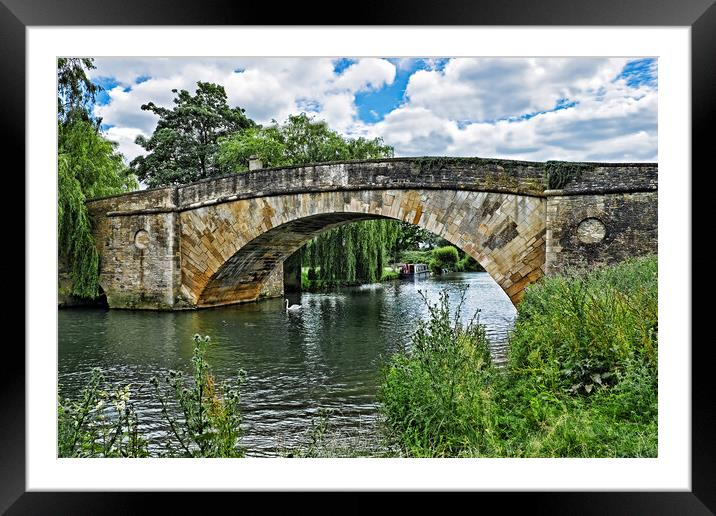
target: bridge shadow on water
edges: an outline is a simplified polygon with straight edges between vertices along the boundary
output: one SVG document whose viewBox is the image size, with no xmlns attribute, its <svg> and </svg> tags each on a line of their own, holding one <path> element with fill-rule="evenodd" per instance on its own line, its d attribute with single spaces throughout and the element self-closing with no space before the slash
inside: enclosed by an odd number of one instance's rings
<svg viewBox="0 0 716 516">
<path fill-rule="evenodd" d="M 212 337 L 207 358 L 219 379 L 233 377 L 240 367 L 247 371 L 248 377 L 242 389 L 243 443 L 255 456 L 275 455 L 288 448 L 309 445 L 312 425 L 324 409 L 332 409 L 331 424 L 336 436 L 346 446 L 357 440 L 364 444 L 378 441 L 375 394 L 382 364 L 393 353 L 408 346 L 417 320 L 428 315 L 418 289 L 434 303 L 440 291 L 447 288 L 454 308 L 461 289 L 468 287 L 461 315 L 467 321 L 478 307 L 498 360 L 504 353 L 507 333 L 512 326 L 516 312 L 513 305 L 497 284 L 486 273 L 455 273 L 442 278 L 416 282 L 398 281 L 362 287 L 349 287 L 328 293 L 301 293 L 290 300 L 301 304 L 302 310 L 287 314 L 282 298 L 189 312 L 164 312 L 84 309 L 60 310 L 59 345 L 59 376 L 62 396 L 75 396 L 84 384 L 92 367 L 101 367 L 111 385 L 133 384 L 142 429 L 158 439 L 168 432 L 149 384 L 150 377 L 174 369 L 189 370 L 192 348 L 191 336 L 196 333 Z"/>
</svg>

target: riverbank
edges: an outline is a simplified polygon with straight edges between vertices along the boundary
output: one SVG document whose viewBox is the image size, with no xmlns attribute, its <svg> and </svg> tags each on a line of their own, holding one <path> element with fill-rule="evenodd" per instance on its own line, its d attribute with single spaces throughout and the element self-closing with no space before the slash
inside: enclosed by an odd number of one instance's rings
<svg viewBox="0 0 716 516">
<path fill-rule="evenodd" d="M 417 281 L 394 281 L 314 293 L 304 292 L 290 295 L 290 302 L 303 306 L 300 310 L 286 312 L 284 299 L 267 299 L 261 302 L 182 312 L 162 312 L 80 308 L 58 311 L 58 337 L 59 395 L 75 400 L 79 398 L 93 367 L 100 367 L 105 377 L 104 391 L 111 392 L 130 383 L 141 432 L 151 432 L 150 446 L 161 442 L 168 429 L 158 412 L 149 379 L 175 369 L 189 374 L 192 354 L 191 336 L 197 333 L 212 336 L 206 358 L 220 380 L 235 378 L 237 369 L 247 370 L 247 381 L 241 386 L 242 444 L 251 457 L 280 456 L 286 450 L 309 449 L 313 427 L 323 409 L 332 411 L 324 440 L 331 453 L 362 449 L 365 442 L 371 454 L 381 438 L 376 398 L 380 364 L 397 351 L 409 346 L 416 321 L 429 316 L 418 289 L 434 300 L 446 289 L 455 300 L 460 289 L 467 286 L 467 299 L 462 311 L 466 317 L 479 307 L 497 361 L 504 359 L 507 336 L 514 323 L 516 309 L 487 273 L 456 273 Z"/>
<path fill-rule="evenodd" d="M 529 289 L 518 309 L 517 323 L 511 336 L 507 367 L 495 368 L 489 359 L 484 331 L 479 325 L 457 326 L 445 304 L 432 305 L 430 321 L 420 323 L 411 350 L 394 355 L 386 366 L 379 395 L 386 432 L 404 456 L 539 457 L 657 457 L 658 448 L 657 358 L 658 354 L 657 259 L 652 257 L 633 260 L 584 274 L 547 278 Z"/>
<path fill-rule="evenodd" d="M 367 284 L 359 280 L 354 281 L 324 280 L 318 277 L 318 270 L 307 267 L 302 267 L 301 272 L 301 287 L 303 291 L 310 292 L 323 292 L 338 288 L 349 287 L 356 287 Z M 399 279 L 399 272 L 390 267 L 384 267 L 381 277 L 378 283 L 390 281 L 394 281 Z"/>
<path fill-rule="evenodd" d="M 192 361 L 185 335 L 212 328 L 212 342 L 205 357 L 219 380 L 233 380 L 238 366 L 248 371 L 241 389 L 241 449 L 251 456 L 334 457 L 382 456 L 411 457 L 653 457 L 658 455 L 657 357 L 658 353 L 657 258 L 644 258 L 579 275 L 547 278 L 530 288 L 519 308 L 519 317 L 509 340 L 510 350 L 503 365 L 495 365 L 490 326 L 508 314 L 491 313 L 488 301 L 500 299 L 499 287 L 484 274 L 457 275 L 450 281 L 401 282 L 375 289 L 348 289 L 339 293 L 304 294 L 302 310 L 288 315 L 278 299 L 250 306 L 222 308 L 197 314 L 154 314 L 92 311 L 65 313 L 60 322 L 60 389 L 64 397 L 68 381 L 85 386 L 78 363 L 110 363 L 103 392 L 115 392 L 121 405 L 127 382 L 135 386 L 129 396 L 137 411 L 125 414 L 127 437 L 151 430 L 147 455 L 159 456 L 169 430 L 158 417 L 152 389 L 143 388 L 157 371 L 185 370 Z M 86 344 L 72 353 L 61 343 L 71 336 Z M 472 290 L 480 285 L 494 285 L 495 291 Z M 82 401 L 81 389 L 75 388 L 72 399 Z M 383 362 L 383 371 L 376 376 L 376 363 Z M 86 339 L 94 333 L 104 341 Z M 479 307 L 479 317 L 468 323 Z"/>
</svg>

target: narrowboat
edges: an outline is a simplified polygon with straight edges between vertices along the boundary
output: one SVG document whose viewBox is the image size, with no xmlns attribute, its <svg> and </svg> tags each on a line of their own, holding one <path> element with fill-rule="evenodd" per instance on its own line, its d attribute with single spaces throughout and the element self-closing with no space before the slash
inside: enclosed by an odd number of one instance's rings
<svg viewBox="0 0 716 516">
<path fill-rule="evenodd" d="M 417 263 L 413 264 L 404 264 L 401 266 L 400 275 L 401 278 L 412 279 L 417 279 L 426 278 L 430 275 L 430 271 L 428 265 L 423 263 Z"/>
</svg>

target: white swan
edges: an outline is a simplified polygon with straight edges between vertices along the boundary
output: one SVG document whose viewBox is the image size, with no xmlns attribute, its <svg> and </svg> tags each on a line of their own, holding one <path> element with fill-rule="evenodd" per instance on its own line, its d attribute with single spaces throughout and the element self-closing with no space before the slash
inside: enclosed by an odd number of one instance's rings
<svg viewBox="0 0 716 516">
<path fill-rule="evenodd" d="M 293 311 L 298 310 L 302 308 L 302 306 L 297 304 L 292 304 L 294 305 L 289 306 L 289 300 L 287 299 L 285 299 L 286 305 L 286 311 Z"/>
</svg>

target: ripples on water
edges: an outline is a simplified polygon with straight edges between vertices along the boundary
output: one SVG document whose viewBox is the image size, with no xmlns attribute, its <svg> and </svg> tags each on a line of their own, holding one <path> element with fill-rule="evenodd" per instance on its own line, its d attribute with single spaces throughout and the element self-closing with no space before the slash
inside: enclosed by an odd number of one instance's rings
<svg viewBox="0 0 716 516">
<path fill-rule="evenodd" d="M 456 273 L 445 277 L 414 282 L 395 282 L 362 286 L 329 293 L 304 293 L 288 296 L 291 303 L 301 303 L 302 310 L 286 313 L 282 299 L 188 312 L 161 312 L 85 309 L 60 310 L 59 315 L 59 379 L 61 395 L 75 397 L 85 382 L 92 367 L 100 367 L 109 383 L 118 386 L 131 382 L 141 430 L 153 437 L 161 437 L 166 431 L 149 379 L 171 369 L 189 371 L 194 333 L 212 336 L 207 358 L 219 380 L 232 377 L 240 367 L 247 372 L 247 381 L 242 387 L 243 444 L 249 455 L 275 455 L 291 447 L 304 446 L 310 441 L 311 422 L 316 420 L 320 409 L 332 409 L 331 428 L 346 439 L 366 444 L 377 442 L 377 410 L 375 398 L 380 368 L 386 357 L 408 346 L 417 320 L 426 318 L 428 311 L 418 291 L 422 290 L 431 303 L 437 302 L 440 291 L 446 288 L 450 295 L 451 311 L 456 309 L 461 288 L 468 286 L 461 314 L 462 321 L 467 322 L 478 308 L 497 362 L 503 361 L 508 332 L 513 328 L 516 312 L 508 297 L 486 273 Z"/>
</svg>

